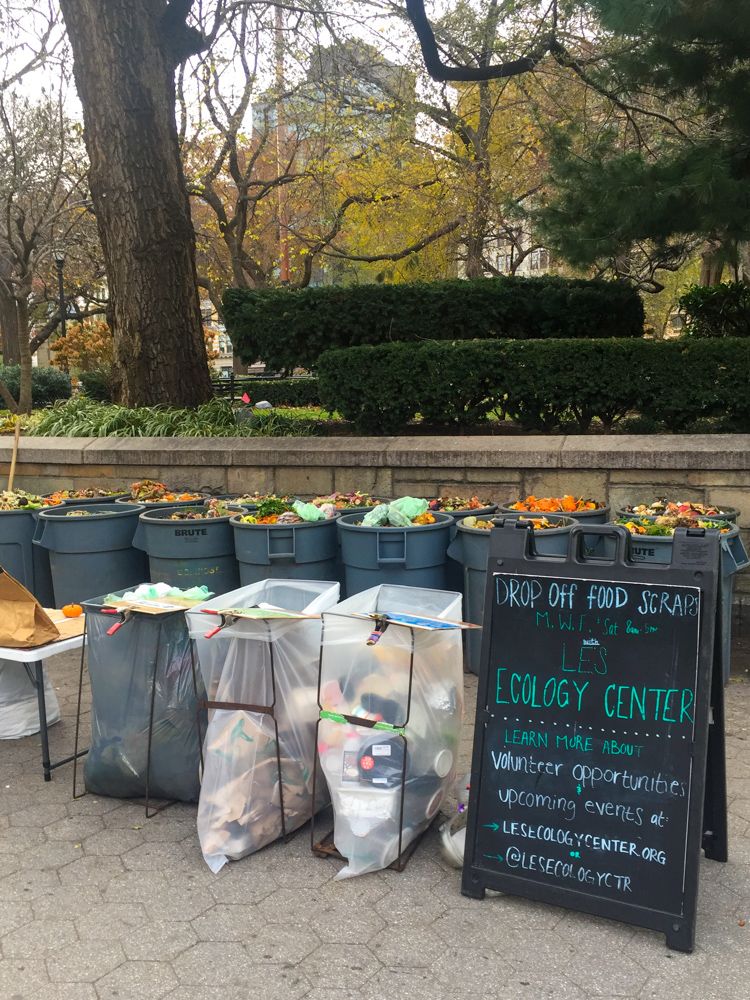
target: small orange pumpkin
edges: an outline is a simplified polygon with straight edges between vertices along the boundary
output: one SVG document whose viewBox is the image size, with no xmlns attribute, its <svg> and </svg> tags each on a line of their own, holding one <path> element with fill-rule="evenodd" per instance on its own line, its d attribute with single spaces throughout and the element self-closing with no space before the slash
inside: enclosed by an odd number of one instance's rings
<svg viewBox="0 0 750 1000">
<path fill-rule="evenodd" d="M 62 607 L 62 613 L 67 618 L 77 618 L 83 613 L 83 609 L 81 605 L 77 604 L 69 604 Z"/>
</svg>

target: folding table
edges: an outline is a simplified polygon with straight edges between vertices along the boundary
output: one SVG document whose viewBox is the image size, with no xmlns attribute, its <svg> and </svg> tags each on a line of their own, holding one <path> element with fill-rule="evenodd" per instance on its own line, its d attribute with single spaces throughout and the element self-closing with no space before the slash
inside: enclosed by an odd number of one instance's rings
<svg viewBox="0 0 750 1000">
<path fill-rule="evenodd" d="M 86 637 L 82 634 L 76 636 L 64 638 L 30 649 L 22 649 L 0 646 L 0 659 L 32 665 L 34 672 L 33 683 L 37 692 L 39 714 L 43 772 L 45 781 L 51 781 L 51 771 L 86 754 L 87 750 L 80 751 L 54 762 L 50 760 L 46 703 L 44 684 L 43 661 L 53 656 L 76 649 L 82 649 Z"/>
</svg>

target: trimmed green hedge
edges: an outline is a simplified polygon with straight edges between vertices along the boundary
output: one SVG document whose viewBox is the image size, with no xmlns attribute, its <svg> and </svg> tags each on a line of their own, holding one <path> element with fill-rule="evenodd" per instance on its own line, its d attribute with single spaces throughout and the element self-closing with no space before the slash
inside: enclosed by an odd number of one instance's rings
<svg viewBox="0 0 750 1000">
<path fill-rule="evenodd" d="M 392 285 L 370 284 L 360 286 L 262 290 L 228 289 L 224 296 L 224 320 L 236 351 L 247 364 L 261 360 L 274 369 L 315 368 L 322 352 L 331 348 L 426 340 L 513 339 L 617 337 L 639 338 L 643 331 L 643 307 L 637 292 L 623 283 L 544 276 L 536 278 L 489 278 Z"/>
<path fill-rule="evenodd" d="M 261 379 L 250 378 L 237 380 L 234 391 L 236 399 L 246 391 L 253 403 L 266 400 L 275 406 L 304 407 L 321 405 L 317 378 L 299 378 Z M 215 379 L 213 383 L 216 395 L 227 395 L 232 383 L 227 379 Z"/>
<path fill-rule="evenodd" d="M 700 337 L 735 337 L 750 336 L 750 284 L 743 282 L 729 282 L 711 286 L 694 285 L 680 297 L 679 306 L 687 313 L 686 331 L 689 335 Z"/>
<path fill-rule="evenodd" d="M 69 375 L 54 367 L 34 367 L 32 371 L 32 405 L 36 408 L 44 407 L 52 404 L 58 400 L 71 398 L 71 381 Z M 20 388 L 20 365 L 0 366 L 0 378 L 5 383 L 13 397 L 18 401 Z"/>
<path fill-rule="evenodd" d="M 430 424 L 470 427 L 482 422 L 490 412 L 516 421 L 526 431 L 566 430 L 586 432 L 596 418 L 607 428 L 635 416 L 644 430 L 684 431 L 688 429 L 750 431 L 750 342 L 742 339 L 698 340 L 688 338 L 677 341 L 614 340 L 564 341 L 560 340 L 398 344 L 327 351 L 320 357 L 319 380 L 321 402 L 370 435 L 395 433 L 419 413 Z"/>
</svg>

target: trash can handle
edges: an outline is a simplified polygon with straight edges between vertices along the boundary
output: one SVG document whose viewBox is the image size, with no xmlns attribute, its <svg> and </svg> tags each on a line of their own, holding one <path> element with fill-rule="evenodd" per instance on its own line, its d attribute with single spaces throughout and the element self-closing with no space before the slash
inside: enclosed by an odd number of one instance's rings
<svg viewBox="0 0 750 1000">
<path fill-rule="evenodd" d="M 402 530 L 399 534 L 403 552 L 402 556 L 385 556 L 381 555 L 381 541 L 384 537 L 383 533 L 377 532 L 377 561 L 379 565 L 386 564 L 404 564 L 406 561 L 406 531 Z M 387 537 L 390 542 L 394 541 L 397 537 L 396 533 L 392 534 L 390 530 Z"/>
<path fill-rule="evenodd" d="M 132 541 L 132 547 L 142 551 L 146 551 L 145 531 L 141 519 L 143 515 L 139 515 Z"/>
<path fill-rule="evenodd" d="M 586 534 L 614 538 L 616 543 L 616 553 L 613 562 L 623 564 L 627 563 L 629 548 L 630 534 L 624 526 L 613 524 L 606 524 L 584 525 L 578 522 L 571 528 L 568 540 L 568 558 L 580 564 L 587 561 L 584 548 Z"/>
<path fill-rule="evenodd" d="M 296 533 L 292 527 L 291 532 L 291 551 L 283 552 L 272 552 L 270 543 L 271 541 L 273 528 L 269 528 L 266 535 L 267 541 L 267 555 L 269 560 L 274 560 L 287 558 L 296 559 Z"/>
<path fill-rule="evenodd" d="M 41 547 L 45 547 L 43 544 L 43 538 L 46 528 L 46 522 L 41 517 L 37 516 L 35 519 L 35 525 L 32 539 L 32 543 Z"/>
<path fill-rule="evenodd" d="M 730 576 L 746 568 L 750 563 L 750 558 L 739 534 L 733 537 L 727 538 L 722 536 L 721 540 L 722 556 L 722 576 Z"/>
</svg>

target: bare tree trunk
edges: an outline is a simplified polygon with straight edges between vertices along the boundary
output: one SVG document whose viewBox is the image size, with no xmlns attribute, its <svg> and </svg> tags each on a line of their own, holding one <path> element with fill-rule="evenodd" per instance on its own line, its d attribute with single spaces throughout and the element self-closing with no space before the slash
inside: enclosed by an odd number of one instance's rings
<svg viewBox="0 0 750 1000">
<path fill-rule="evenodd" d="M 721 282 L 725 264 L 723 259 L 715 249 L 704 250 L 701 256 L 701 268 L 699 284 L 703 286 L 717 285 Z"/>
<path fill-rule="evenodd" d="M 28 296 L 23 294 L 20 289 L 16 300 L 17 324 L 20 370 L 18 412 L 22 414 L 29 414 L 32 410 L 32 356 L 29 338 L 29 323 Z"/>
<path fill-rule="evenodd" d="M 8 365 L 14 365 L 20 363 L 19 342 L 15 298 L 6 288 L 0 276 L 0 332 L 2 336 L 2 344 L 3 364 Z"/>
<path fill-rule="evenodd" d="M 173 404 L 196 405 L 211 398 L 212 392 L 201 322 L 195 264 L 195 239 L 179 152 L 175 113 L 175 68 L 182 60 L 203 47 L 203 37 L 184 23 L 192 3 L 178 0 L 60 0 L 74 59 L 74 76 L 83 108 L 86 145 L 90 161 L 90 187 L 104 254 L 111 301 L 111 314 L 120 400 L 127 405 Z"/>
</svg>

